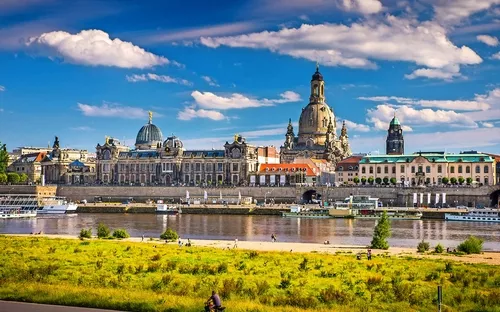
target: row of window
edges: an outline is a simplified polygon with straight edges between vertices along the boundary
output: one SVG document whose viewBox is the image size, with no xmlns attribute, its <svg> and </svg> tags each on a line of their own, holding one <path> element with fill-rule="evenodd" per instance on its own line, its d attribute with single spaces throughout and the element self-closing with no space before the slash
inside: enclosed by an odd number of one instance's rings
<svg viewBox="0 0 500 312">
<path fill-rule="evenodd" d="M 208 163 L 204 164 L 200 163 L 184 163 L 184 171 L 201 171 L 204 169 L 209 172 L 211 171 L 224 172 L 224 163 Z M 148 171 L 154 172 L 156 164 L 119 164 L 119 172 L 129 171 L 134 172 L 141 172 Z M 172 171 L 175 164 L 171 163 L 161 163 L 161 169 L 163 172 Z M 102 164 L 102 172 L 109 172 L 111 167 L 110 168 L 110 164 Z M 232 171 L 235 172 L 239 171 L 239 163 L 232 163 Z"/>
<path fill-rule="evenodd" d="M 419 167 L 411 166 L 411 173 L 416 173 L 417 169 L 419 173 L 423 172 L 423 166 L 417 166 Z M 442 173 L 443 170 L 442 165 L 437 165 L 437 173 Z M 485 165 L 483 169 L 483 173 L 489 173 L 489 166 Z M 425 173 L 431 173 L 431 166 L 425 166 Z M 465 166 L 465 173 L 471 173 L 471 166 Z M 481 167 L 478 165 L 476 165 L 475 170 L 476 173 L 481 173 Z M 463 173 L 463 166 L 458 164 L 458 173 Z M 405 165 L 400 165 L 400 172 L 403 173 L 405 172 Z M 389 174 L 389 166 L 384 166 L 384 173 Z M 455 167 L 450 165 L 450 173 L 455 173 Z M 392 165 L 392 173 L 396 175 L 396 167 Z M 373 174 L 374 170 L 370 165 L 369 169 L 369 173 Z M 381 167 L 377 167 L 376 170 L 379 175 L 382 169 Z M 362 174 L 366 174 L 366 167 L 362 167 Z M 342 170 L 342 167 L 339 167 L 339 170 Z M 353 167 L 348 167 L 351 168 Z"/>
<path fill-rule="evenodd" d="M 184 183 L 188 183 L 192 182 L 197 184 L 204 183 L 211 184 L 222 183 L 223 181 L 223 175 L 219 175 L 213 176 L 209 174 L 205 175 L 205 179 L 202 179 L 202 175 L 194 175 L 191 179 L 191 176 L 187 174 L 185 175 L 184 176 Z M 233 173 L 231 181 L 233 184 L 237 184 L 239 181 L 239 175 Z"/>
</svg>

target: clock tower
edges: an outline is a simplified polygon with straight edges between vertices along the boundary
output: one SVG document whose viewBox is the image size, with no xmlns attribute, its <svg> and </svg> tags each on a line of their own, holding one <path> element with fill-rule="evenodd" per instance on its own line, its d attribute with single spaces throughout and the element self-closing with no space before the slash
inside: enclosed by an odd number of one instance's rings
<svg viewBox="0 0 500 312">
<path fill-rule="evenodd" d="M 386 141 L 386 154 L 391 155 L 400 155 L 404 154 L 404 141 L 401 124 L 395 114 L 389 125 L 388 133 Z"/>
</svg>

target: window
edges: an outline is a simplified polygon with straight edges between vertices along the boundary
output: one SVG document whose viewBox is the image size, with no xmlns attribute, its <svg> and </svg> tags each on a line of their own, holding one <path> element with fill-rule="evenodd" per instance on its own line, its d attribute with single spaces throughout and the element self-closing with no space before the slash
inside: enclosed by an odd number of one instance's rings
<svg viewBox="0 0 500 312">
<path fill-rule="evenodd" d="M 442 173 L 442 165 L 438 165 L 437 169 L 437 173 Z"/>
<path fill-rule="evenodd" d="M 339 166 L 338 169 L 338 171 L 343 171 L 343 166 Z"/>
<path fill-rule="evenodd" d="M 480 173 L 480 166 L 478 165 L 476 165 L 475 170 L 476 173 Z"/>
<path fill-rule="evenodd" d="M 404 165 L 401 165 L 400 168 L 401 173 L 404 173 L 405 172 L 405 168 Z"/>
<path fill-rule="evenodd" d="M 385 166 L 384 169 L 384 173 L 387 174 L 388 174 L 388 166 Z"/>
<path fill-rule="evenodd" d="M 212 171 L 212 163 L 207 163 L 206 166 L 206 171 Z"/>
<path fill-rule="evenodd" d="M 430 173 L 431 171 L 431 167 L 430 166 L 426 166 L 426 173 Z"/>
<path fill-rule="evenodd" d="M 377 174 L 380 174 L 381 172 L 381 168 L 379 167 L 377 167 Z"/>
<path fill-rule="evenodd" d="M 206 182 L 208 183 L 212 181 L 212 179 L 211 175 L 207 175 L 206 178 Z"/>
<path fill-rule="evenodd" d="M 217 163 L 217 171 L 222 172 L 223 170 L 223 163 Z"/>
<path fill-rule="evenodd" d="M 392 168 L 392 174 L 396 174 L 396 168 L 394 165 Z"/>
<path fill-rule="evenodd" d="M 487 165 L 485 165 L 484 168 L 484 173 L 488 173 L 489 172 L 488 168 L 489 169 Z"/>
<path fill-rule="evenodd" d="M 418 168 L 418 172 L 421 173 L 423 172 L 423 166 L 419 165 Z"/>
<path fill-rule="evenodd" d="M 369 173 L 372 174 L 373 174 L 373 167 L 369 167 Z"/>
<path fill-rule="evenodd" d="M 233 163 L 232 166 L 232 170 L 234 171 L 238 171 L 239 169 L 239 164 L 237 163 Z"/>
<path fill-rule="evenodd" d="M 415 166 L 412 166 L 411 169 L 411 173 L 415 173 Z"/>
<path fill-rule="evenodd" d="M 471 173 L 470 170 L 470 166 L 466 166 L 466 173 Z"/>
<path fill-rule="evenodd" d="M 450 169 L 450 173 L 455 173 L 455 171 L 454 166 L 451 166 Z"/>
<path fill-rule="evenodd" d="M 462 167 L 460 164 L 458 167 L 458 173 L 462 173 L 463 172 Z"/>
<path fill-rule="evenodd" d="M 189 175 L 185 175 L 184 180 L 185 183 L 189 183 Z"/>
<path fill-rule="evenodd" d="M 489 185 L 489 181 L 488 177 L 485 177 L 484 180 L 484 185 Z"/>
<path fill-rule="evenodd" d="M 365 174 L 366 172 L 366 168 L 364 167 L 362 167 L 362 174 Z"/>
<path fill-rule="evenodd" d="M 189 171 L 189 163 L 185 163 L 187 164 L 184 164 L 184 169 L 185 171 Z"/>
<path fill-rule="evenodd" d="M 352 171 L 353 169 L 352 165 L 351 167 L 350 165 L 348 168 L 349 171 Z"/>
<path fill-rule="evenodd" d="M 201 164 L 200 163 L 196 163 L 195 166 L 195 170 L 197 171 L 201 171 Z"/>
</svg>

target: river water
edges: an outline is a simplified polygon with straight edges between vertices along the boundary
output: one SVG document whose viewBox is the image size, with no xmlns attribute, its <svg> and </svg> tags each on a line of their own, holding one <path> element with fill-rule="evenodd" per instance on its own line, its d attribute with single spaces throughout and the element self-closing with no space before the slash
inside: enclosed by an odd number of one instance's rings
<svg viewBox="0 0 500 312">
<path fill-rule="evenodd" d="M 228 240 L 270 241 L 271 234 L 275 233 L 279 241 L 313 243 L 321 243 L 328 239 L 331 244 L 360 245 L 368 245 L 371 239 L 376 220 L 287 218 L 276 216 L 203 215 L 186 214 L 175 216 L 148 214 L 103 214 L 81 213 L 76 215 L 63 215 L 41 216 L 31 219 L 20 219 L 0 220 L 0 233 L 20 233 L 25 234 L 42 231 L 46 234 L 61 234 L 78 235 L 82 228 L 93 228 L 94 235 L 98 223 L 103 222 L 112 229 L 124 228 L 133 236 L 158 237 L 168 227 L 174 228 L 182 238 Z M 424 239 L 433 246 L 440 242 L 444 247 L 455 247 L 470 235 L 484 239 L 484 249 L 500 251 L 500 223 L 464 222 L 436 220 L 391 220 L 392 236 L 389 240 L 390 246 L 416 248 L 418 242 Z"/>
</svg>

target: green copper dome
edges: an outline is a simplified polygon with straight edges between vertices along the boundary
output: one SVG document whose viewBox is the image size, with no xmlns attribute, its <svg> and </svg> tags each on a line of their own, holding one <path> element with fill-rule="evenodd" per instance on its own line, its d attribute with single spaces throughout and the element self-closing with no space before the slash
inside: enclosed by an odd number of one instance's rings
<svg viewBox="0 0 500 312">
<path fill-rule="evenodd" d="M 400 122 L 396 116 L 393 116 L 395 117 L 391 120 L 390 125 L 390 126 L 399 125 L 400 125 Z"/>
</svg>

